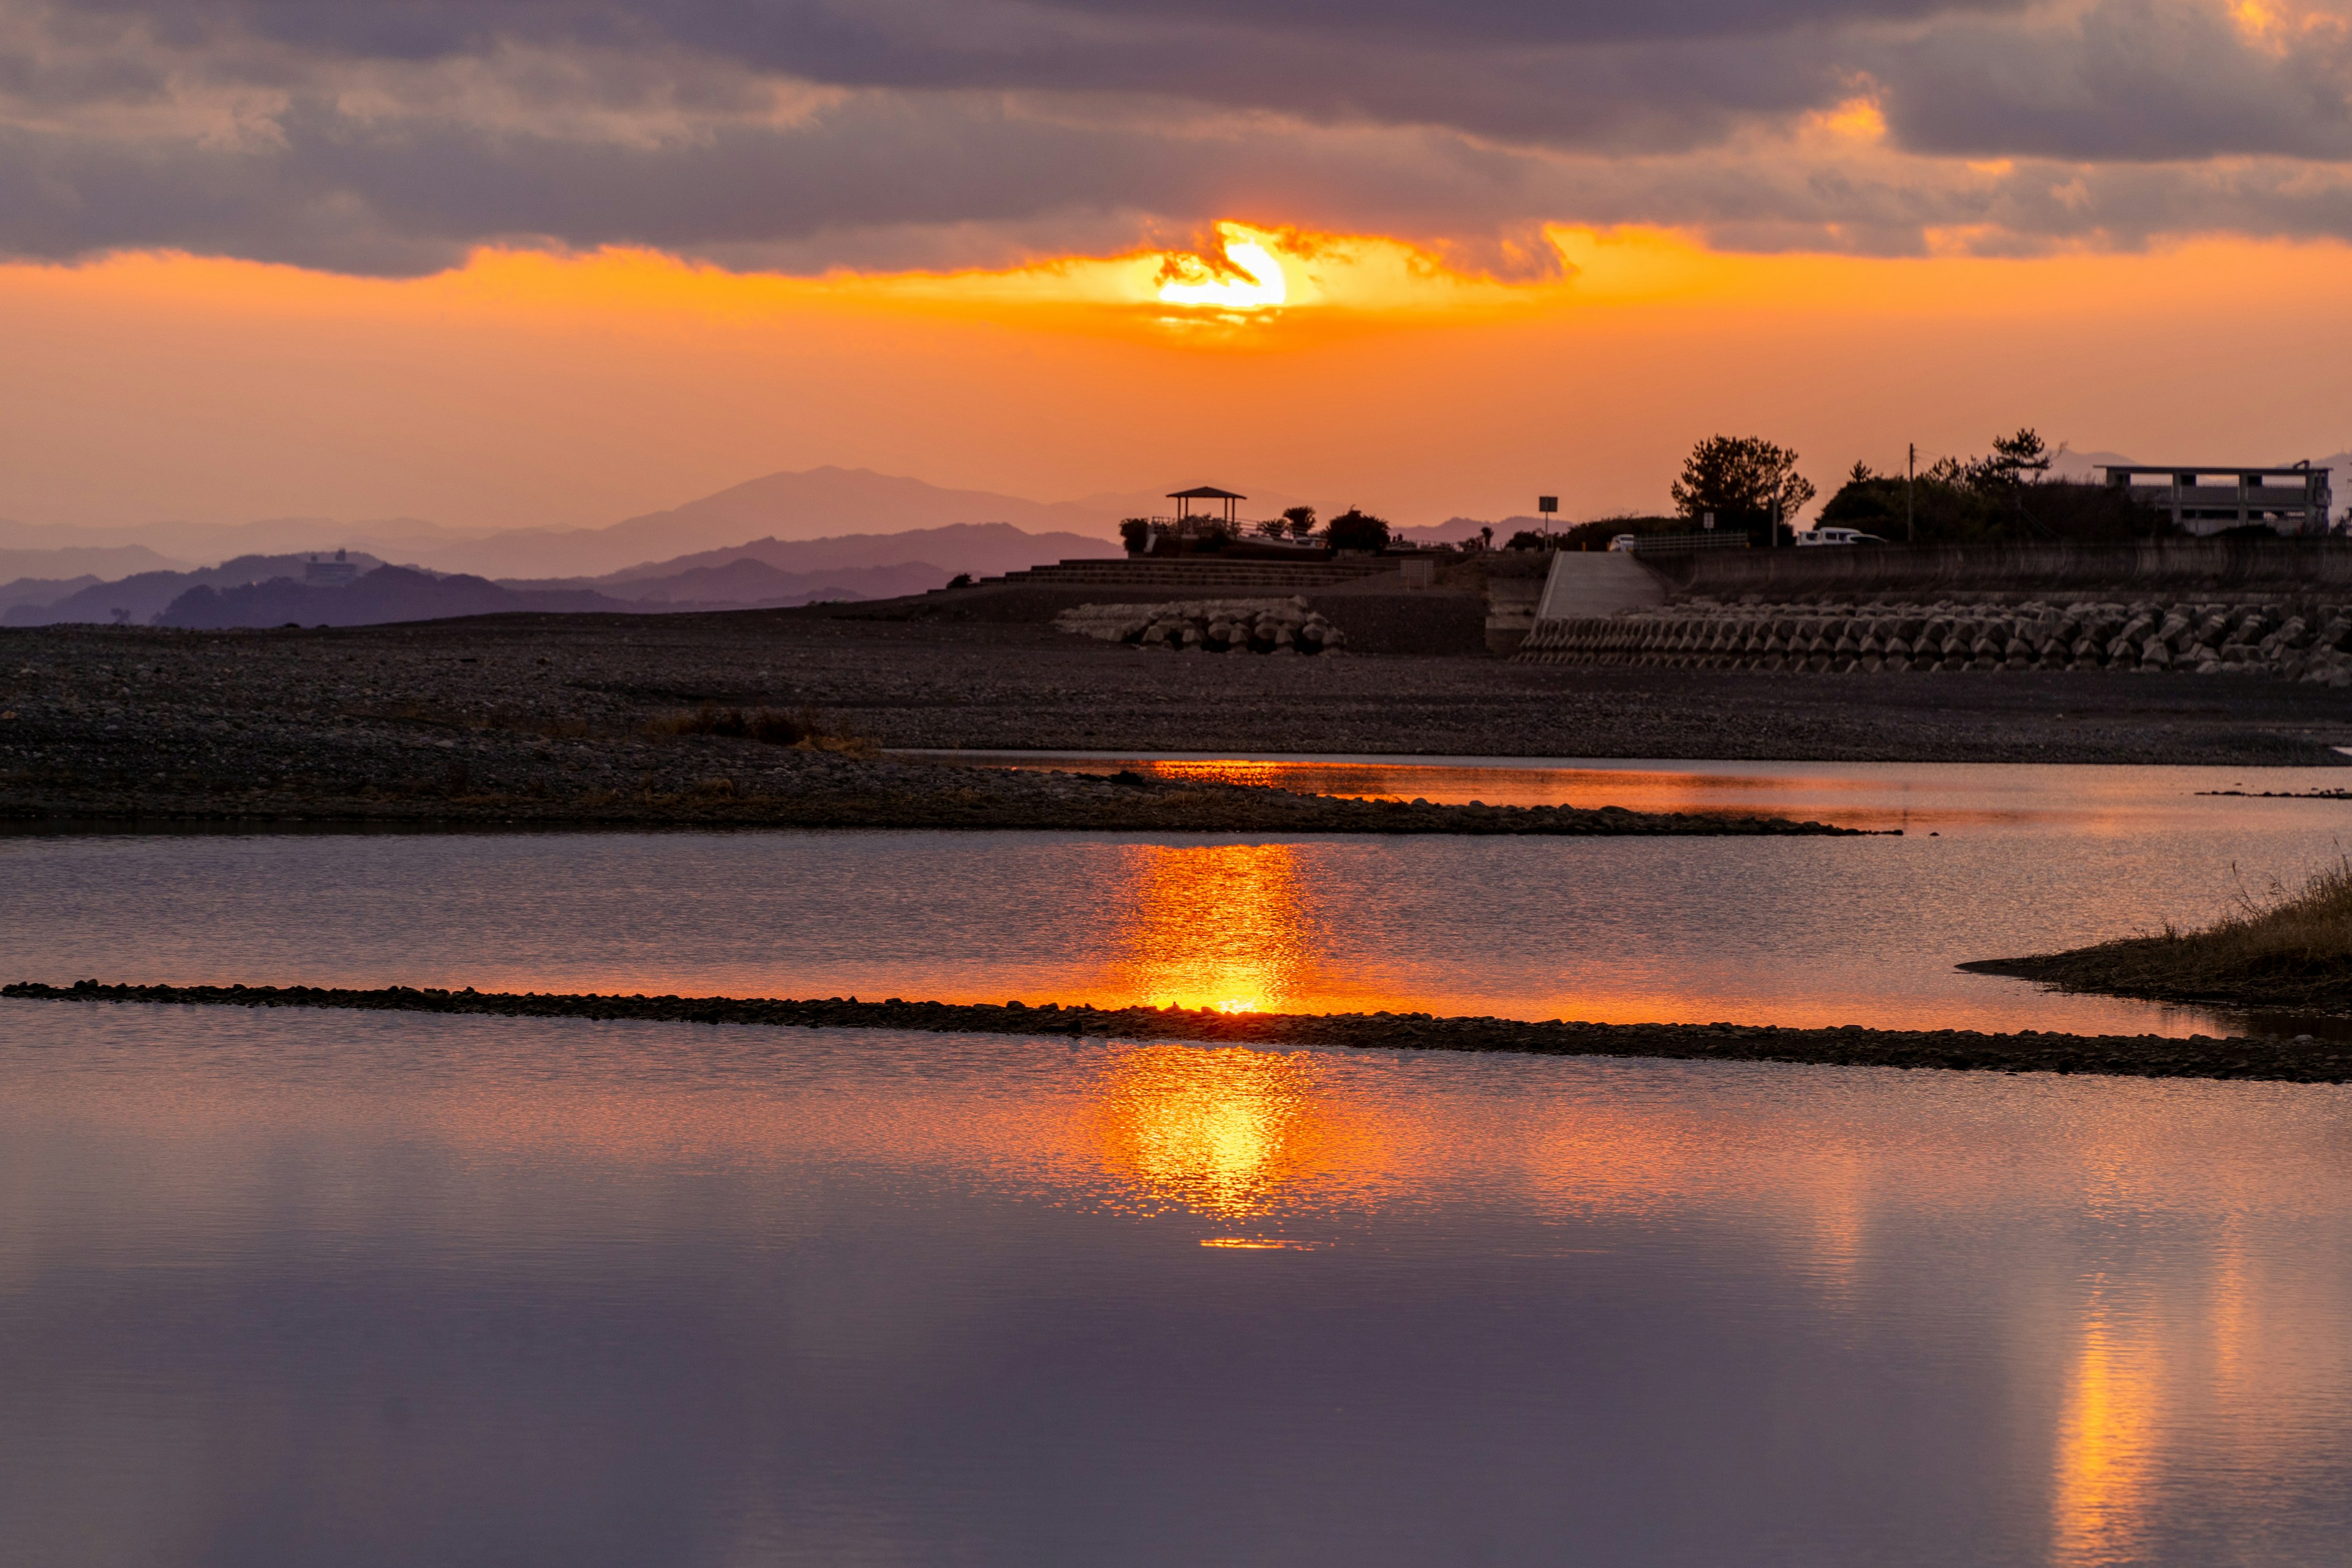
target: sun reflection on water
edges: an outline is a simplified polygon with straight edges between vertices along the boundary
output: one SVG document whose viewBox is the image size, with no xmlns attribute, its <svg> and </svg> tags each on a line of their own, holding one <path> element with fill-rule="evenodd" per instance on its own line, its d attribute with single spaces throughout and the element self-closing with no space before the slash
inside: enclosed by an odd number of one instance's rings
<svg viewBox="0 0 2352 1568">
<path fill-rule="evenodd" d="M 1321 941 L 1296 846 L 1277 843 L 1189 847 L 1123 846 L 1118 886 L 1123 900 L 1114 949 L 1102 977 L 1102 986 L 1124 1002 L 1156 1006 L 1207 1007 L 1229 1013 L 1284 1010 L 1311 990 Z"/>
<path fill-rule="evenodd" d="M 2156 1351 L 2141 1343 L 2101 1305 L 2092 1305 L 2068 1379 L 2058 1438 L 2052 1562 L 2063 1568 L 2099 1568 L 2137 1560 L 2150 1479 L 2151 1449 L 2160 1426 Z"/>
<path fill-rule="evenodd" d="M 1309 1163 L 1328 1157 L 1335 1145 L 1334 1120 L 1314 1096 L 1316 1059 L 1297 1055 L 1168 1046 L 1133 1049 L 1115 1057 L 1097 1096 L 1098 1142 L 1105 1166 L 1150 1207 L 1174 1204 L 1230 1219 L 1265 1214 Z"/>
</svg>

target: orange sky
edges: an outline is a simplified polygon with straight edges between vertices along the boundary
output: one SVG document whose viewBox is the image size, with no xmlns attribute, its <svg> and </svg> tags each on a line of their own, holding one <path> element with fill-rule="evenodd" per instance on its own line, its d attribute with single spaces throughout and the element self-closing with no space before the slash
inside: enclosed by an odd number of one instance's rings
<svg viewBox="0 0 2352 1568">
<path fill-rule="evenodd" d="M 1825 494 L 1853 459 L 1897 466 L 1906 439 L 1928 453 L 1982 450 L 1991 434 L 2030 422 L 2052 438 L 2149 460 L 2283 461 L 2352 448 L 2352 415 L 2330 388 L 2352 345 L 2352 258 L 2341 243 L 2212 239 L 2136 253 L 1904 258 L 1726 254 L 1666 230 L 1551 231 L 1569 268 L 1561 279 L 1517 284 L 1454 273 L 1396 241 L 1289 235 L 1254 231 L 1282 268 L 1284 305 L 1234 312 L 1157 301 L 1167 258 L 1154 251 L 1009 271 L 791 278 L 693 267 L 653 251 L 478 251 L 461 268 L 394 281 L 255 263 L 131 254 L 81 265 L 0 267 L 0 330 L 12 366 L 0 395 L 0 516 L 39 524 L 411 515 L 458 527 L 600 525 L 775 470 L 834 463 L 1049 500 L 1199 479 L 1376 509 L 1405 523 L 1529 510 L 1537 491 L 1559 491 L 1570 515 L 1660 507 L 1682 450 L 1714 431 L 1759 434 L 1796 446 Z"/>
</svg>

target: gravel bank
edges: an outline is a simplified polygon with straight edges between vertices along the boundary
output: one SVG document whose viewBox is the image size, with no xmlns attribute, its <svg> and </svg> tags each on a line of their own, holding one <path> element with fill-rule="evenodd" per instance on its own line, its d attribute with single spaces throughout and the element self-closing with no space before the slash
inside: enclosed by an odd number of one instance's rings
<svg viewBox="0 0 2352 1568">
<path fill-rule="evenodd" d="M 2324 687 L 2270 680 L 2159 680 L 2104 671 L 1938 674 L 1934 679 L 1805 679 L 1747 671 L 1532 666 L 1470 657 L 1219 658 L 1138 651 L 1033 626 L 861 619 L 834 609 L 674 616 L 519 616 L 338 630 L 215 632 L 77 626 L 0 630 L 0 811 L 298 812 L 369 803 L 365 816 L 446 816 L 454 800 L 484 817 L 541 816 L 551 799 L 579 819 L 629 820 L 648 795 L 719 820 L 744 810 L 736 801 L 795 794 L 812 763 L 771 747 L 705 737 L 646 738 L 646 725 L 706 702 L 814 709 L 886 747 L 1339 752 L 1643 758 L 2341 764 L 2333 745 L 2352 745 L 2352 698 Z"/>
<path fill-rule="evenodd" d="M 89 980 L 66 986 L 24 982 L 0 988 L 0 997 L 59 1001 L 308 1007 L 481 1015 L 650 1020 L 777 1026 L 885 1028 L 942 1032 L 1185 1040 L 1247 1045 L 1446 1050 L 2168 1078 L 2256 1079 L 2307 1083 L 2352 1082 L 2352 1044 L 2334 1041 L 1971 1032 L 1782 1028 L 1726 1025 L 1618 1025 L 1420 1015 L 1257 1015 L 1181 1009 L 1062 1007 L 1053 1004 L 954 1005 L 931 1002 L 500 994 L 408 988 L 366 989 L 120 985 Z"/>
<path fill-rule="evenodd" d="M 0 818 L 174 823 L 321 821 L 493 825 L 632 825 L 1365 833 L 1620 835 L 1842 833 L 1847 829 L 1748 817 L 1345 800 L 1267 788 L 1144 777 L 978 769 L 846 750 L 667 731 L 703 703 L 795 696 L 785 652 L 756 646 L 770 664 L 742 668 L 743 645 L 644 637 L 637 625 L 600 624 L 597 637 L 559 621 L 541 626 L 448 626 L 345 632 L 172 634 L 76 628 L 10 637 L 16 659 L 0 708 Z"/>
</svg>

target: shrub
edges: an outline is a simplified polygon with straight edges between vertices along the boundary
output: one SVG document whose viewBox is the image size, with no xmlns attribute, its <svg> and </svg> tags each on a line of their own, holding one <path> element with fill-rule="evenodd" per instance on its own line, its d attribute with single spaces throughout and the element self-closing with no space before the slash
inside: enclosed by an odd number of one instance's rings
<svg viewBox="0 0 2352 1568">
<path fill-rule="evenodd" d="M 1899 542 L 1906 539 L 1906 521 L 1919 543 L 1957 543 L 2036 540 L 2122 542 L 2171 531 L 2169 517 L 2109 486 L 2045 479 L 2051 452 L 2031 427 L 1993 441 L 1993 456 L 1978 458 L 1940 458 L 1922 468 L 1907 487 L 1904 475 L 1878 475 L 1858 462 L 1839 491 L 1824 506 L 1817 521 L 1859 528 Z"/>
<path fill-rule="evenodd" d="M 1333 550 L 1378 552 L 1385 548 L 1390 539 L 1390 526 L 1384 520 L 1350 506 L 1348 510 L 1331 519 L 1326 529 L 1326 536 Z"/>
<path fill-rule="evenodd" d="M 1131 517 L 1121 521 L 1118 526 L 1118 532 L 1129 554 L 1142 554 L 1149 551 L 1150 540 L 1150 526 L 1148 518 Z"/>
<path fill-rule="evenodd" d="M 847 751 L 870 749 L 872 742 L 833 731 L 814 710 L 804 708 L 793 714 L 765 707 L 751 710 L 705 703 L 695 710 L 655 720 L 646 726 L 647 733 L 657 735 L 700 735 L 751 740 L 769 744 Z"/>
</svg>

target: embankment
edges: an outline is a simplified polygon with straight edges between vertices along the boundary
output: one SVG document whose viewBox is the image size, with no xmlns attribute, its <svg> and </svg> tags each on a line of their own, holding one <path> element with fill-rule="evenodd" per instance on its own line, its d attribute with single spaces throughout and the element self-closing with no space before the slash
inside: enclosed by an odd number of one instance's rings
<svg viewBox="0 0 2352 1568">
<path fill-rule="evenodd" d="M 1821 597 L 1913 599 L 2081 596 L 2142 598 L 2178 597 L 2268 599 L 2313 595 L 2352 600 L 2352 539 L 2160 538 L 2116 543 L 2047 542 L 1724 551 L 1641 556 L 1642 564 L 1657 574 L 1678 599 L 1705 596 L 1735 601 L 1749 594 L 1780 604 Z"/>
<path fill-rule="evenodd" d="M 949 1004 L 940 1002 L 482 993 L 470 990 L 103 984 L 89 979 L 65 986 L 26 982 L 0 987 L 0 996 L 27 1000 L 313 1008 L 772 1026 L 855 1028 L 1200 1042 L 1276 1047 L 1307 1046 L 2119 1076 L 2341 1083 L 2352 1080 L 2352 1044 L 2326 1040 L 2009 1034 L 1840 1028 L 1809 1029 L 1731 1025 L 1607 1024 L 1386 1013 L 1325 1015 L 1231 1014 L 1204 1009 Z"/>
</svg>

